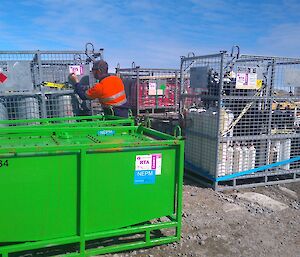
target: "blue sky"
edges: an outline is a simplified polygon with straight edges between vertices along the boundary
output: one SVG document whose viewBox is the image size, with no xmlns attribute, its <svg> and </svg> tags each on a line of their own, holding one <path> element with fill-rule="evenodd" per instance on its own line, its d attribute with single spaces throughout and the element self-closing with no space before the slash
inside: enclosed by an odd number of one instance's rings
<svg viewBox="0 0 300 257">
<path fill-rule="evenodd" d="M 130 67 L 133 60 L 138 65 L 145 67 L 166 67 L 174 68 L 179 67 L 180 56 L 192 52 L 198 55 L 219 52 L 219 50 L 230 50 L 232 45 L 238 44 L 241 48 L 241 53 L 300 57 L 300 0 L 294 0 L 254 0 L 250 1 L 216 0 L 187 0 L 183 1 L 175 0 L 155 0 L 149 1 L 143 0 L 131 1 L 83 0 L 79 1 L 65 0 L 0 0 L 1 5 L 0 14 L 0 50 L 83 50 L 86 42 L 93 42 L 96 48 L 105 48 L 105 57 L 111 66 L 115 67 L 118 62 L 123 67 Z"/>
</svg>

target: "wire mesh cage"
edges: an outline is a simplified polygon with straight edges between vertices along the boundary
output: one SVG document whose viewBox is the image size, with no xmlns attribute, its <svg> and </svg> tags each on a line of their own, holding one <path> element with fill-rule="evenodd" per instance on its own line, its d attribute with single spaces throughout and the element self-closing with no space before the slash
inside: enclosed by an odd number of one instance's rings
<svg viewBox="0 0 300 257">
<path fill-rule="evenodd" d="M 222 52 L 214 55 L 182 57 L 181 62 L 181 89 L 182 93 L 181 110 L 186 115 L 186 166 L 193 172 L 210 180 L 216 189 L 223 189 L 235 187 L 242 187 L 294 181 L 300 179 L 300 147 L 298 143 L 300 137 L 299 130 L 299 111 L 300 97 L 299 93 L 300 79 L 300 59 L 290 58 L 241 55 Z"/>
<path fill-rule="evenodd" d="M 132 68 L 116 68 L 117 75 L 121 77 L 124 83 L 127 99 L 127 103 L 126 107 L 132 109 L 137 115 L 145 113 L 153 114 L 171 111 L 177 111 L 179 104 L 179 70 L 173 69 L 161 69 L 141 68 L 133 63 Z"/>
<path fill-rule="evenodd" d="M 28 95 L 24 96 L 16 95 L 15 96 L 3 97 L 1 97 L 1 101 L 2 113 L 6 113 L 2 119 L 3 120 L 6 118 L 13 120 L 18 119 L 37 119 L 41 117 L 40 102 L 40 98 L 35 95 Z"/>
<path fill-rule="evenodd" d="M 40 64 L 39 62 L 40 71 L 35 74 L 38 78 L 41 77 L 40 81 L 49 81 L 57 83 L 66 83 L 68 80 L 68 76 L 72 70 L 81 77 L 85 76 L 89 76 L 90 67 L 90 63 L 87 63 L 84 57 L 84 53 L 80 52 L 50 53 L 45 52 L 40 54 Z"/>
<path fill-rule="evenodd" d="M 46 103 L 47 113 L 47 117 L 49 118 L 62 117 L 71 117 L 76 116 L 76 111 L 78 108 L 78 104 L 76 96 L 72 94 L 48 94 L 47 97 Z"/>
<path fill-rule="evenodd" d="M 8 91 L 32 91 L 34 88 L 34 81 L 33 74 L 34 66 L 34 62 L 35 52 L 29 52 L 23 51 L 25 52 L 0 52 L 0 75 L 1 79 L 0 80 L 1 84 L 0 90 L 1 92 Z"/>
<path fill-rule="evenodd" d="M 0 120 L 11 119 L 30 119 L 60 117 L 69 117 L 81 115 L 91 115 L 100 114 L 102 110 L 97 101 L 83 101 L 76 96 L 71 86 L 68 82 L 68 75 L 72 72 L 78 76 L 82 85 L 88 87 L 95 82 L 91 75 L 91 71 L 92 62 L 97 58 L 103 59 L 103 49 L 96 53 L 94 49 L 88 50 L 88 43 L 85 51 L 0 51 Z"/>
</svg>

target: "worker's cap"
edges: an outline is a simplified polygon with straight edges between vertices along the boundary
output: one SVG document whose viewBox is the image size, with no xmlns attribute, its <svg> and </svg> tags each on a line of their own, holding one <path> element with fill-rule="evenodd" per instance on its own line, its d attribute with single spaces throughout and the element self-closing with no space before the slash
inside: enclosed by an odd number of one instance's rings
<svg viewBox="0 0 300 257">
<path fill-rule="evenodd" d="M 108 71 L 108 66 L 107 62 L 106 62 L 103 60 L 97 60 L 99 61 L 95 61 L 93 64 L 92 70 L 99 70 L 103 73 L 107 73 Z"/>
</svg>

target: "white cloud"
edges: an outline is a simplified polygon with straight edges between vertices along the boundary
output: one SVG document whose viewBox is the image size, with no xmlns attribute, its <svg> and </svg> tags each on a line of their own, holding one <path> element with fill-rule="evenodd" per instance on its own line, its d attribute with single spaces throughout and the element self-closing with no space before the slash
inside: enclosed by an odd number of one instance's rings
<svg viewBox="0 0 300 257">
<path fill-rule="evenodd" d="M 22 28 L 22 35 L 15 32 L 21 29 L 0 21 L 0 34 L 3 42 L 10 42 L 10 47 L 20 50 L 35 49 L 48 50 L 84 50 L 85 42 L 93 42 L 96 48 L 104 48 L 106 57 L 113 67 L 120 62 L 122 67 L 130 67 L 133 60 L 140 66 L 165 67 L 179 67 L 180 56 L 192 51 L 198 54 L 207 54 L 217 52 L 222 49 L 230 49 L 232 45 L 244 42 L 245 46 L 241 44 L 241 52 L 249 51 L 256 53 L 280 53 L 289 52 L 292 56 L 299 52 L 297 45 L 299 45 L 299 23 L 293 23 L 281 24 L 286 16 L 285 10 L 291 12 L 300 10 L 300 3 L 296 0 L 282 0 L 282 6 L 272 1 L 263 1 L 259 4 L 247 1 L 201 0 L 173 1 L 169 0 L 165 1 L 130 0 L 118 1 L 100 0 L 102 1 L 86 0 L 79 1 L 71 0 L 43 0 L 37 1 L 27 0 L 21 2 L 24 10 L 37 9 L 36 13 L 29 16 Z"/>
</svg>

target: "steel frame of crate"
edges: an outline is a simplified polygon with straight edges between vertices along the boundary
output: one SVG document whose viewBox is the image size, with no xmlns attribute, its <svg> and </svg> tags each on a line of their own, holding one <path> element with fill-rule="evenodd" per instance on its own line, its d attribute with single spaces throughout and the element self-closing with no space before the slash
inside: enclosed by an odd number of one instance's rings
<svg viewBox="0 0 300 257">
<path fill-rule="evenodd" d="M 179 78 L 180 71 L 177 69 L 152 68 L 141 68 L 140 66 L 136 66 L 134 62 L 133 63 L 132 68 L 120 68 L 119 65 L 116 69 L 116 74 L 122 78 L 135 78 L 137 82 L 136 93 L 136 110 L 134 110 L 137 115 L 141 115 L 146 114 L 151 116 L 151 114 L 159 113 L 160 110 L 163 113 L 173 111 L 178 112 L 179 101 L 178 96 L 180 83 Z M 174 106 L 157 108 L 151 107 L 141 107 L 139 103 L 139 86 L 141 80 L 156 79 L 165 79 L 168 78 L 175 78 L 175 102 Z"/>
<path fill-rule="evenodd" d="M 85 197 L 84 193 L 87 186 L 85 180 L 85 171 L 88 167 L 86 162 L 80 161 L 80 182 L 78 186 L 80 188 L 78 216 L 78 231 L 76 236 L 65 237 L 48 240 L 12 244 L 4 246 L 0 246 L 0 257 L 9 257 L 10 254 L 35 250 L 46 249 L 52 247 L 61 247 L 76 243 L 77 247 L 73 252 L 64 253 L 63 256 L 80 256 L 84 257 L 148 247 L 174 242 L 180 240 L 181 234 L 182 199 L 184 143 L 180 135 L 176 138 L 148 128 L 133 126 L 128 126 L 126 129 L 137 131 L 142 134 L 161 139 L 160 143 L 156 141 L 139 142 L 134 148 L 130 142 L 122 145 L 122 151 L 126 151 L 132 149 L 145 149 L 162 146 L 164 149 L 171 148 L 176 149 L 176 159 L 180 165 L 176 165 L 175 198 L 175 203 L 174 214 L 167 216 L 165 220 L 158 219 L 155 224 L 150 221 L 132 226 L 100 232 L 88 234 L 85 231 L 85 214 L 84 209 Z M 95 152 L 104 152 L 120 151 L 120 144 L 102 143 L 103 144 L 85 145 L 75 145 L 34 147 L 34 146 L 12 149 L 8 154 L 7 149 L 0 149 L 0 158 L 8 158 L 12 157 L 30 153 L 40 156 L 52 154 L 66 154 L 75 153 L 84 161 L 87 154 Z M 55 126 L 36 131 L 36 127 L 29 127 L 22 129 L 15 127 L 10 127 L 10 133 L 20 134 L 37 135 L 46 135 L 55 131 L 58 133 L 72 132 L 89 131 L 94 134 L 98 129 L 91 126 L 89 128 L 79 127 L 53 127 Z M 89 245 L 89 243 L 95 240 L 111 239 L 114 240 L 123 237 L 129 237 L 140 234 L 144 235 L 130 242 L 122 243 L 115 243 L 109 246 L 104 244 L 102 248 L 100 245 Z M 156 235 L 152 238 L 151 233 L 159 230 L 175 229 L 173 235 Z M 116 131 L 123 131 L 125 127 L 106 127 L 107 130 L 112 129 Z"/>
<path fill-rule="evenodd" d="M 181 58 L 181 94 L 180 109 L 181 113 L 186 114 L 186 154 L 185 163 L 186 167 L 196 179 L 204 181 L 216 190 L 221 190 L 245 187 L 251 187 L 300 181 L 300 143 L 299 112 L 300 96 L 299 92 L 300 80 L 300 59 L 294 58 L 228 54 L 224 51 L 217 54 L 201 56 L 190 56 Z M 195 88 L 190 87 L 191 67 L 200 67 L 208 70 L 207 83 Z M 254 77 L 255 83 L 242 81 L 244 74 L 250 79 Z M 233 158 L 237 155 L 239 149 L 243 154 L 239 161 Z M 191 106 L 195 109 L 193 114 L 189 112 Z M 233 162 L 242 163 L 239 167 Z M 250 147 L 253 155 L 249 157 Z"/>
</svg>

